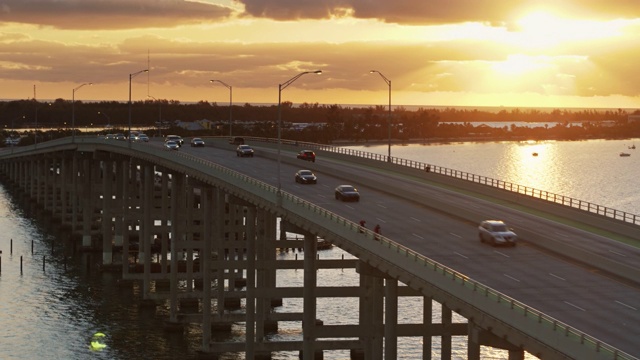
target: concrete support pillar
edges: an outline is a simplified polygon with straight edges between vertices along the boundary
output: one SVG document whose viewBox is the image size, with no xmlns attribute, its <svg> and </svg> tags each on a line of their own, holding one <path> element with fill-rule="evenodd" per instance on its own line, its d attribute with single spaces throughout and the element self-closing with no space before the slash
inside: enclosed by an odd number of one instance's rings
<svg viewBox="0 0 640 360">
<path fill-rule="evenodd" d="M 161 235 L 161 270 L 162 274 L 167 274 L 168 272 L 169 259 L 167 255 L 170 251 L 169 246 L 169 239 L 170 205 L 170 201 L 171 197 L 169 185 L 170 183 L 169 174 L 164 170 L 161 176 L 161 221 L 160 225 L 162 230 Z"/>
<path fill-rule="evenodd" d="M 92 201 L 92 176 L 90 159 L 84 158 L 82 162 L 82 192 L 81 190 L 82 197 L 81 201 L 82 201 L 83 226 L 82 233 L 82 247 L 91 247 L 92 243 L 91 230 L 93 214 Z"/>
<path fill-rule="evenodd" d="M 423 324 L 424 328 L 422 358 L 425 360 L 432 360 L 432 345 L 433 325 L 432 321 L 433 317 L 433 298 L 425 296 L 423 299 Z"/>
<path fill-rule="evenodd" d="M 72 186 L 70 199 L 72 203 L 71 206 L 72 210 L 71 221 L 72 231 L 72 235 L 75 234 L 78 229 L 79 205 L 80 194 L 79 191 L 80 190 L 79 183 L 79 172 L 80 168 L 79 163 L 79 155 L 74 151 L 72 162 Z"/>
<path fill-rule="evenodd" d="M 303 360 L 315 360 L 315 346 L 316 336 L 315 332 L 316 308 L 317 266 L 317 240 L 315 235 L 309 234 L 304 234 L 304 270 L 303 307 Z"/>
<path fill-rule="evenodd" d="M 170 322 L 177 322 L 178 286 L 178 275 L 177 277 L 179 252 L 183 235 L 183 226 L 181 218 L 181 214 L 184 210 L 184 206 L 180 198 L 179 194 L 184 194 L 185 190 L 185 174 L 173 173 L 171 184 L 171 217 L 171 260 L 170 283 Z"/>
<path fill-rule="evenodd" d="M 214 242 L 215 246 L 214 247 L 217 251 L 219 264 L 225 262 L 225 244 L 226 242 L 225 233 L 228 228 L 225 223 L 228 218 L 228 215 L 226 209 L 226 196 L 223 190 L 216 188 L 214 202 Z M 225 283 L 223 266 L 217 266 L 216 271 L 217 295 L 216 299 L 217 305 L 217 313 L 218 317 L 222 317 L 224 315 Z"/>
<path fill-rule="evenodd" d="M 441 316 L 442 320 L 443 331 L 441 337 L 441 359 L 446 360 L 450 360 L 452 357 L 452 329 L 451 331 L 452 323 L 452 310 L 445 305 L 447 304 L 442 304 Z"/>
<path fill-rule="evenodd" d="M 245 226 L 246 236 L 246 257 L 247 261 L 246 276 L 247 283 L 246 284 L 246 355 L 247 359 L 255 359 L 255 344 L 256 302 L 256 225 L 256 208 L 250 205 L 247 209 Z"/>
<path fill-rule="evenodd" d="M 209 343 L 211 339 L 212 291 L 212 264 L 213 256 L 212 252 L 213 244 L 213 225 L 216 221 L 210 221 L 220 215 L 214 213 L 213 198 L 212 188 L 208 186 L 202 189 L 203 220 L 202 247 L 200 257 L 200 263 L 203 281 L 202 314 L 203 318 L 202 323 L 202 352 L 209 352 Z"/>
<path fill-rule="evenodd" d="M 470 360 L 480 360 L 480 334 L 481 329 L 478 328 L 473 322 L 474 321 L 468 320 L 468 333 L 467 354 L 468 352 L 467 359 Z"/>
<path fill-rule="evenodd" d="M 115 204 L 118 204 L 114 207 L 121 210 L 116 212 L 113 215 L 115 220 L 114 223 L 114 233 L 113 240 L 115 246 L 122 246 L 123 244 L 124 225 L 123 210 L 126 203 L 125 190 L 124 168 L 126 167 L 128 162 L 125 160 L 120 160 L 115 163 Z M 127 259 L 126 254 L 123 253 L 123 265 Z"/>
<path fill-rule="evenodd" d="M 386 278 L 385 281 L 385 320 L 384 318 L 385 345 L 384 349 L 385 355 L 385 359 L 397 359 L 397 331 L 398 309 L 397 311 L 398 303 L 398 281 L 395 279 Z"/>
<path fill-rule="evenodd" d="M 151 262 L 152 258 L 151 253 L 151 249 L 153 222 L 152 216 L 153 186 L 153 178 L 154 170 L 151 164 L 146 163 L 142 165 L 141 173 L 142 177 L 141 181 L 142 185 L 142 205 L 143 217 L 141 223 L 141 231 L 142 235 L 140 239 L 139 246 L 140 250 L 145 254 L 144 261 L 143 296 L 146 300 L 150 291 L 151 276 Z"/>
<path fill-rule="evenodd" d="M 111 160 L 107 160 L 102 163 L 102 238 L 102 261 L 103 265 L 111 265 L 113 261 L 112 230 L 112 190 L 113 168 L 113 163 Z"/>
</svg>

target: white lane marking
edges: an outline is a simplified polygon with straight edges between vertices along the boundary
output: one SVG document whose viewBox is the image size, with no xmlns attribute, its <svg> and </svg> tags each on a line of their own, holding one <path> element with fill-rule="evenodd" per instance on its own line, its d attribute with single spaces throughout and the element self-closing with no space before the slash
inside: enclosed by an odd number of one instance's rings
<svg viewBox="0 0 640 360">
<path fill-rule="evenodd" d="M 458 238 L 462 238 L 463 237 L 459 235 L 454 233 L 450 233 L 450 235 L 451 235 Z"/>
<path fill-rule="evenodd" d="M 576 305 L 566 301 L 563 301 L 564 303 L 582 311 L 586 311 L 586 310 Z"/>
<path fill-rule="evenodd" d="M 353 210 L 354 208 L 349 205 L 345 205 L 346 207 Z"/>
<path fill-rule="evenodd" d="M 503 274 L 504 276 L 509 278 L 517 282 L 520 282 L 520 280 L 516 278 L 506 274 Z"/>
<path fill-rule="evenodd" d="M 378 222 L 386 223 L 386 221 L 380 218 L 376 218 L 376 220 L 380 221 Z"/>
<path fill-rule="evenodd" d="M 410 217 L 411 219 L 418 222 L 423 222 L 421 220 L 414 217 Z"/>
<path fill-rule="evenodd" d="M 549 275 L 558 279 L 565 281 L 566 279 L 556 275 L 552 273 L 549 273 Z"/>
<path fill-rule="evenodd" d="M 455 252 L 453 253 L 463 258 L 468 259 L 468 257 L 459 253 Z"/>
<path fill-rule="evenodd" d="M 634 307 L 621 302 L 616 300 L 615 302 L 630 309 L 634 310 L 638 310 L 638 309 Z"/>
<path fill-rule="evenodd" d="M 421 236 L 417 234 L 413 233 L 412 234 L 412 235 L 420 239 L 424 240 L 424 237 Z"/>
<path fill-rule="evenodd" d="M 626 255 L 612 250 L 610 250 L 608 251 L 619 256 L 626 257 Z"/>
<path fill-rule="evenodd" d="M 555 232 L 554 233 L 555 235 L 565 237 L 565 238 L 569 237 L 569 236 L 563 233 Z"/>
<path fill-rule="evenodd" d="M 329 186 L 325 184 L 320 185 L 324 187 L 326 188 L 329 188 Z"/>
<path fill-rule="evenodd" d="M 326 196 L 324 195 L 318 194 L 318 196 L 322 198 L 326 198 Z"/>
<path fill-rule="evenodd" d="M 511 257 L 506 254 L 499 251 L 493 251 L 496 253 L 505 257 L 510 258 L 508 257 Z"/>
<path fill-rule="evenodd" d="M 386 209 L 387 208 L 383 205 L 379 204 L 376 205 L 382 208 Z"/>
</svg>

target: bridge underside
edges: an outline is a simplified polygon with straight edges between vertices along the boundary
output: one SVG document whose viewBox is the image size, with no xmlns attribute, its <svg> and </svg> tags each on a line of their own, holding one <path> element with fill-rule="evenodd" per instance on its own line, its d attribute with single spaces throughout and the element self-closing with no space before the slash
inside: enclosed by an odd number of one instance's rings
<svg viewBox="0 0 640 360">
<path fill-rule="evenodd" d="M 466 335 L 468 359 L 480 359 L 480 345 L 508 349 L 509 359 L 524 359 L 524 349 L 475 324 L 473 318 L 454 323 L 454 307 L 446 303 L 438 304 L 439 292 L 412 288 L 360 258 L 323 258 L 319 246 L 327 244 L 323 235 L 300 227 L 283 212 L 276 211 L 262 203 L 240 198 L 214 183 L 148 162 L 107 152 L 82 152 L 70 151 L 17 159 L 0 164 L 3 180 L 23 202 L 38 210 L 61 229 L 69 231 L 84 249 L 100 252 L 104 269 L 121 272 L 123 280 L 142 284 L 145 303 L 152 306 L 168 300 L 170 307 L 165 330 L 182 330 L 185 324 L 197 323 L 202 327 L 201 356 L 214 358 L 225 352 L 245 353 L 247 358 L 269 358 L 273 351 L 298 351 L 304 359 L 320 358 L 325 351 L 348 350 L 352 358 L 375 359 L 396 359 L 399 337 L 413 337 L 422 342 L 422 359 L 429 359 L 439 351 L 442 359 L 452 358 L 452 337 Z M 321 298 L 329 298 L 338 303 L 353 301 L 358 304 L 356 322 L 348 324 L 328 324 L 318 318 L 317 305 Z M 359 283 L 352 286 L 317 286 L 326 269 L 355 269 L 359 275 Z M 422 297 L 422 317 L 411 323 L 398 323 L 398 301 L 404 297 Z M 299 336 L 295 340 L 275 341 L 269 337 L 283 321 L 296 324 Z M 290 286 L 278 282 L 281 271 L 303 271 L 303 286 Z M 242 328 L 243 338 L 235 342 L 215 341 L 220 331 L 230 331 L 232 326 Z M 282 302 L 301 299 L 302 307 L 300 312 L 281 312 Z M 277 254 L 286 249 L 299 249 L 300 258 L 284 260 Z M 432 345 L 434 338 L 439 338 L 439 350 Z"/>
</svg>

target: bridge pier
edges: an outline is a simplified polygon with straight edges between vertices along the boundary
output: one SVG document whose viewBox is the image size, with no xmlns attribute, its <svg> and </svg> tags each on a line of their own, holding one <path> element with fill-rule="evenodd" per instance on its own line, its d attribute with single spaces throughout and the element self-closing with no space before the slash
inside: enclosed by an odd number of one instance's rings
<svg viewBox="0 0 640 360">
<path fill-rule="evenodd" d="M 402 284 L 397 270 L 384 269 L 376 260 L 385 249 L 341 217 L 304 213 L 309 208 L 292 208 L 297 204 L 289 198 L 276 199 L 270 189 L 250 190 L 240 188 L 242 180 L 202 175 L 216 166 L 208 164 L 198 171 L 164 162 L 162 166 L 134 154 L 120 155 L 103 150 L 87 151 L 67 150 L 43 159 L 35 155 L 0 162 L 0 172 L 12 182 L 25 199 L 32 199 L 33 206 L 61 219 L 61 226 L 70 226 L 72 237 L 80 235 L 83 247 L 93 247 L 92 238 L 101 238 L 102 265 L 122 264 L 122 279 L 141 281 L 144 301 L 169 300 L 168 325 L 199 323 L 202 327 L 202 353 L 213 357 L 222 352 L 244 352 L 248 358 L 262 357 L 274 351 L 298 351 L 304 360 L 321 358 L 325 351 L 349 350 L 354 358 L 361 356 L 366 359 L 392 359 L 398 356 L 398 337 L 412 337 L 423 340 L 423 359 L 432 359 L 432 337 L 440 336 L 442 359 L 452 358 L 452 336 L 469 335 L 468 349 L 469 359 L 479 359 L 481 344 L 508 349 L 510 360 L 523 360 L 524 350 L 483 329 L 471 319 L 466 323 L 453 323 L 453 312 L 461 314 L 460 305 L 429 285 L 419 287 L 409 281 Z M 356 324 L 326 324 L 318 318 L 318 302 L 322 297 L 358 299 Z M 336 268 L 351 269 L 357 267 L 359 284 L 343 287 L 317 286 L 323 270 Z M 403 296 L 422 297 L 424 317 L 411 324 L 398 324 L 398 300 Z M 359 259 L 319 259 L 317 244 L 320 235 Z M 300 329 L 300 339 L 278 342 L 268 341 L 267 332 L 277 330 L 280 321 L 296 322 Z M 244 326 L 246 338 L 236 343 L 214 341 L 216 327 L 223 324 L 227 331 L 232 323 Z M 303 286 L 295 287 L 277 283 L 278 271 L 303 270 Z M 283 313 L 273 311 L 273 306 L 284 299 L 301 299 L 302 311 Z M 302 249 L 302 259 L 278 260 L 276 249 Z M 442 302 L 441 324 L 432 323 L 434 300 Z M 302 235 L 303 240 L 288 240 L 286 235 L 287 230 Z M 313 216 L 327 216 L 326 224 L 308 221 Z M 224 307 L 231 302 L 243 311 L 230 311 Z M 415 282 L 428 283 L 415 276 Z M 116 249 L 122 246 L 121 258 Z"/>
</svg>

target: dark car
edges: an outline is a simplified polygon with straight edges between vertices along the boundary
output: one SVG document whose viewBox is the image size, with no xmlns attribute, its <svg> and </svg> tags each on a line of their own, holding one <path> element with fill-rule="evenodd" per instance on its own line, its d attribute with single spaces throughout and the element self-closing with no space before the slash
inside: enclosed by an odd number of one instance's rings
<svg viewBox="0 0 640 360">
<path fill-rule="evenodd" d="M 229 144 L 237 145 L 241 145 L 245 143 L 244 138 L 240 137 L 233 137 L 229 139 Z"/>
<path fill-rule="evenodd" d="M 182 137 L 177 135 L 167 135 L 165 138 L 165 142 L 169 141 L 173 141 L 177 143 L 179 145 L 177 146 L 182 146 L 184 141 Z"/>
<path fill-rule="evenodd" d="M 239 145 L 236 149 L 236 153 L 238 157 L 253 157 L 254 154 L 254 150 L 248 145 Z"/>
<path fill-rule="evenodd" d="M 304 151 L 300 151 L 297 155 L 297 158 L 303 160 L 315 162 L 316 155 L 313 151 L 309 150 L 302 150 Z"/>
<path fill-rule="evenodd" d="M 335 198 L 342 201 L 356 201 L 356 202 L 360 200 L 360 195 L 358 191 L 354 186 L 350 185 L 340 185 L 335 188 Z"/>
<path fill-rule="evenodd" d="M 312 171 L 308 170 L 300 170 L 296 172 L 295 176 L 295 180 L 297 183 L 308 184 L 316 184 L 317 182 L 317 178 L 315 174 Z"/>
<path fill-rule="evenodd" d="M 205 146 L 205 142 L 200 138 L 193 138 L 191 141 L 191 147 L 203 147 Z"/>
</svg>

